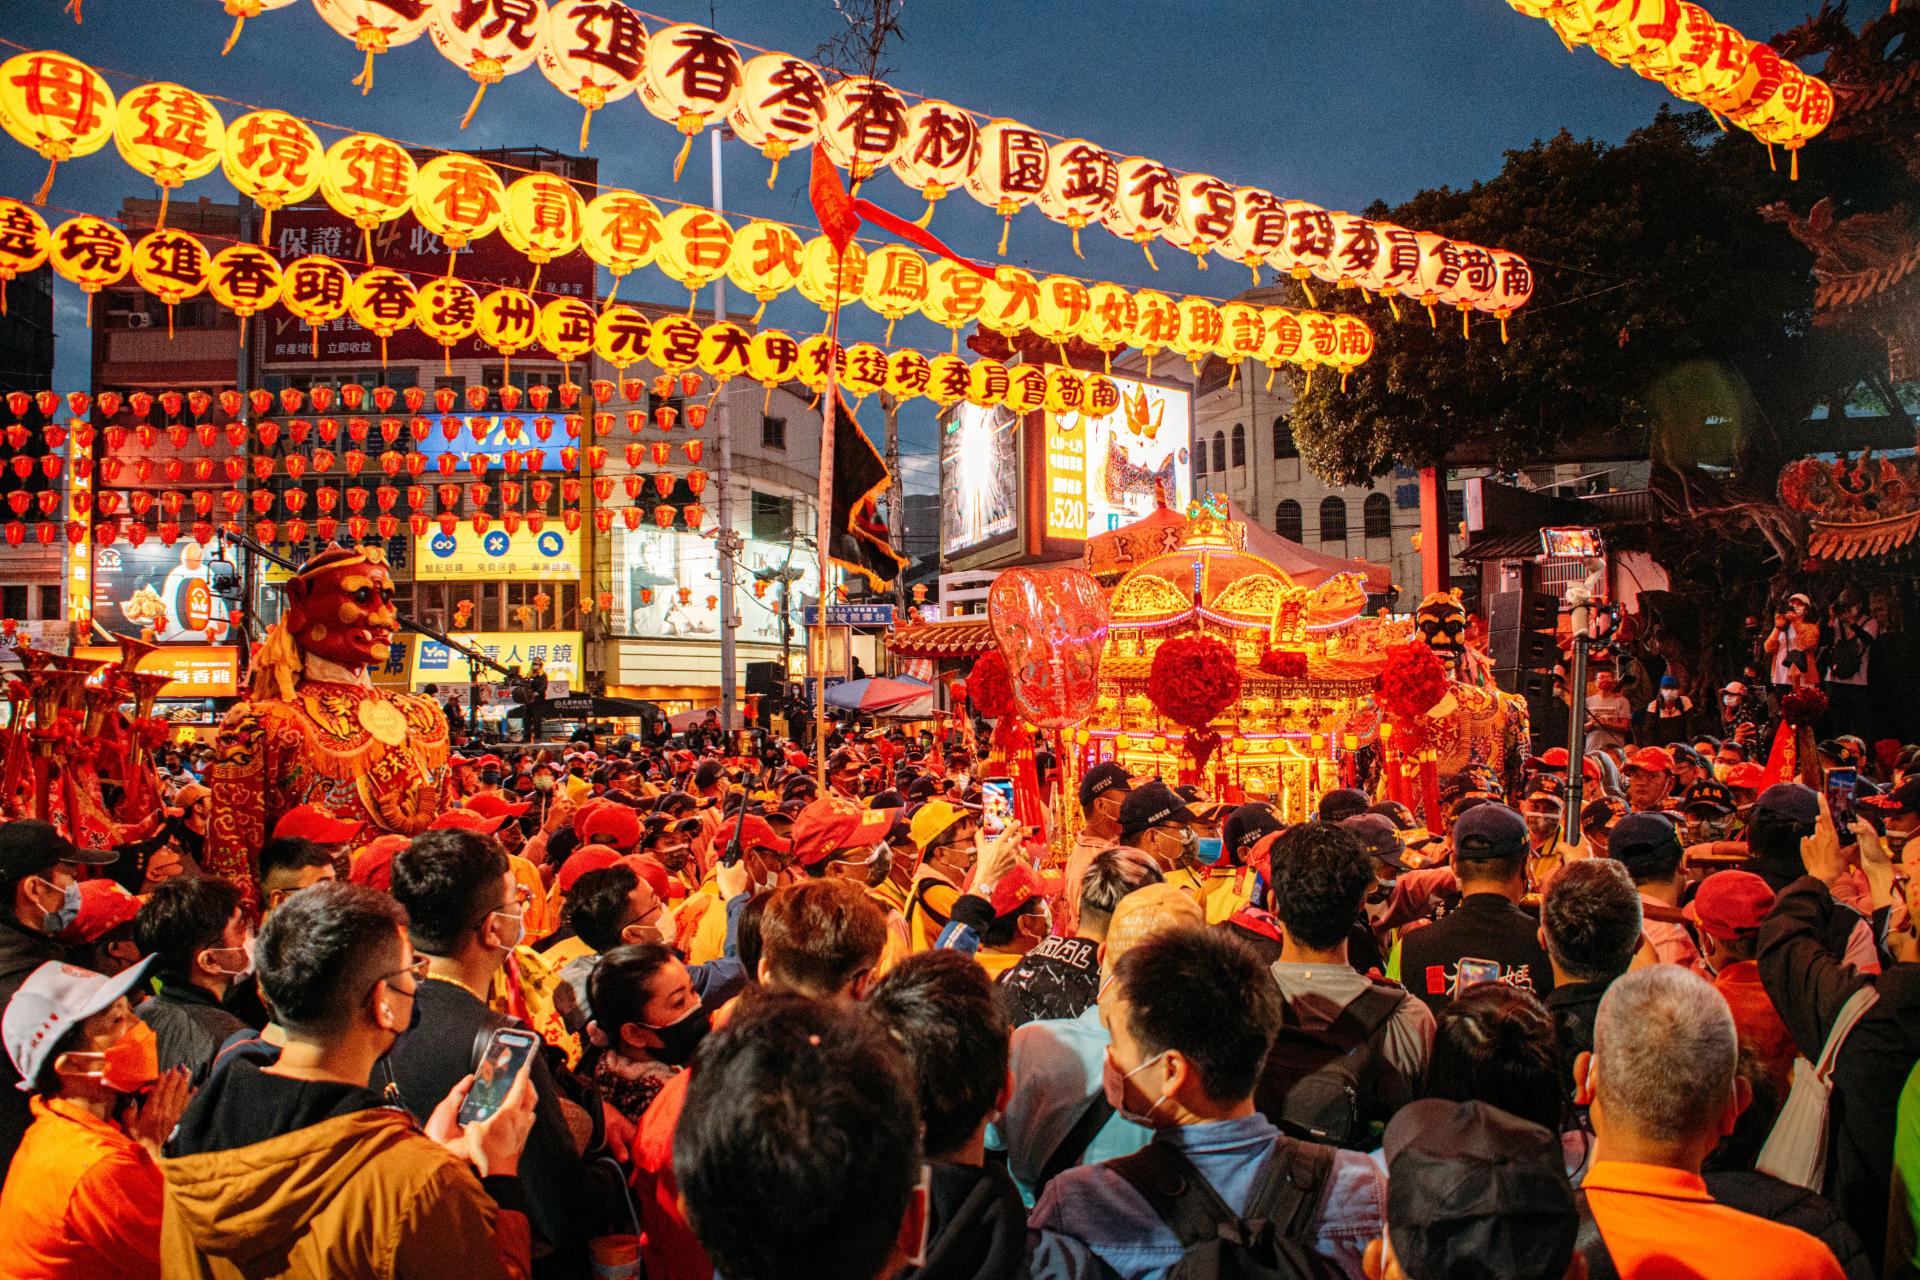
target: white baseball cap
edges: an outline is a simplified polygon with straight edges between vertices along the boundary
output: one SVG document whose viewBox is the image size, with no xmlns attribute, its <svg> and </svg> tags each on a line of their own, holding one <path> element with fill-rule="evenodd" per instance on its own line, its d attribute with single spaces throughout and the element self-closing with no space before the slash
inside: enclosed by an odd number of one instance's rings
<svg viewBox="0 0 1920 1280">
<path fill-rule="evenodd" d="M 72 1027 L 101 1012 L 132 990 L 146 975 L 156 957 L 150 956 L 113 978 L 76 966 L 52 960 L 34 970 L 7 1004 L 0 1018 L 0 1040 L 22 1078 L 16 1088 L 31 1093 L 34 1079 L 60 1040 Z"/>
</svg>

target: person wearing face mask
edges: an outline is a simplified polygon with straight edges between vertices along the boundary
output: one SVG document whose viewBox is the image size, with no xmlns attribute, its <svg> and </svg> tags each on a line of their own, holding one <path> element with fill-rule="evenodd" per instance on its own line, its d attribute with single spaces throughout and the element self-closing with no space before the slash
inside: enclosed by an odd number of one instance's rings
<svg viewBox="0 0 1920 1280">
<path fill-rule="evenodd" d="M 413 1023 L 426 987 L 424 959 L 413 950 L 404 911 L 387 895 L 353 884 L 325 883 L 296 895 L 266 922 L 259 945 L 261 987 L 285 1033 L 285 1047 L 270 1065 L 239 1055 L 212 1076 L 187 1107 L 162 1163 L 165 1203 L 161 1240 L 162 1273 L 171 1280 L 234 1280 L 267 1274 L 290 1280 L 340 1276 L 402 1275 L 420 1280 L 497 1280 L 529 1274 L 530 1250 L 523 1192 L 539 1185 L 523 1154 L 539 1101 L 526 1074 L 514 1082 L 497 1114 L 462 1126 L 457 1116 L 474 1079 L 464 1068 L 449 1090 L 433 1098 L 423 1126 L 386 1102 L 379 1063 Z"/>
<path fill-rule="evenodd" d="M 33 1090 L 30 1103 L 34 1117 L 0 1191 L 0 1253 L 9 1276 L 35 1280 L 159 1280 L 162 1205 L 161 1148 L 189 1097 L 185 1070 L 160 1072 L 151 1031 L 133 1015 L 127 996 L 151 967 L 144 961 L 111 978 L 50 962 L 37 968 L 7 1004 L 0 1026 L 8 1057 Z"/>
<path fill-rule="evenodd" d="M 904 914 L 911 951 L 930 950 L 951 921 L 955 907 L 978 862 L 980 837 L 978 810 L 939 798 L 919 806 L 910 820 L 910 837 L 921 853 Z"/>
<path fill-rule="evenodd" d="M 1775 904 L 1775 894 L 1762 878 L 1746 871 L 1726 870 L 1707 876 L 1684 911 L 1701 939 L 1703 954 L 1697 968 L 1726 999 L 1742 1042 L 1750 1047 L 1773 1075 L 1783 1097 L 1791 1085 L 1796 1050 L 1791 1036 L 1764 988 L 1756 959 L 1760 925 Z"/>
<path fill-rule="evenodd" d="M 1811 601 L 1805 593 L 1796 592 L 1789 596 L 1783 608 L 1774 614 L 1771 628 L 1763 643 L 1763 649 L 1769 656 L 1769 679 L 1777 694 L 1784 693 L 1792 682 L 1789 664 L 1794 654 L 1804 655 L 1803 660 L 1809 663 L 1820 646 L 1820 626 L 1810 619 Z"/>
<path fill-rule="evenodd" d="M 377 1085 L 392 1082 L 400 1103 L 421 1120 L 473 1068 L 476 1051 L 494 1029 L 521 1024 L 489 1007 L 489 994 L 509 952 L 523 940 L 526 896 L 500 850 L 489 840 L 462 830 L 437 830 L 420 835 L 392 860 L 392 896 L 407 913 L 413 944 L 429 961 L 417 998 L 421 1023 L 390 1050 Z M 531 1059 L 536 1113 L 522 1160 L 523 1186 L 535 1235 L 551 1251 L 556 1274 L 579 1274 L 586 1269 L 586 1241 L 627 1212 L 612 1168 L 596 1160 L 605 1148 L 598 1102 L 586 1109 L 590 1132 L 584 1149 L 575 1142 L 561 1094 L 544 1052 Z"/>
<path fill-rule="evenodd" d="M 1678 678 L 1669 674 L 1661 677 L 1656 696 L 1645 708 L 1649 730 L 1656 742 L 1676 740 L 1684 736 L 1688 731 L 1694 704 L 1682 691 Z"/>
<path fill-rule="evenodd" d="M 1723 783 L 1708 779 L 1695 783 L 1687 789 L 1680 806 L 1683 822 L 1683 840 L 1689 851 L 1702 844 L 1710 845 L 1733 836 L 1737 803 L 1734 792 Z"/>
<path fill-rule="evenodd" d="M 1082 825 L 1069 852 L 1064 871 L 1066 884 L 1079 884 L 1093 859 L 1109 849 L 1120 847 L 1119 811 L 1133 784 L 1131 776 L 1124 766 L 1114 761 L 1104 761 L 1090 767 L 1081 775 L 1078 798 L 1082 817 Z M 1069 918 L 1069 928 L 1076 924 Z"/>
<path fill-rule="evenodd" d="M 254 937 L 238 888 L 223 880 L 199 877 L 178 877 L 158 887 L 139 910 L 133 934 L 142 954 L 154 957 L 156 997 L 140 1006 L 139 1017 L 157 1034 L 162 1069 L 186 1067 L 196 1085 L 203 1081 L 223 1042 L 249 1025 L 226 1001 L 236 984 L 252 978 Z"/>
<path fill-rule="evenodd" d="M 1367 1155 L 1287 1138 L 1255 1108 L 1254 1088 L 1283 1017 L 1279 992 L 1257 958 L 1219 930 L 1181 927 L 1148 939 L 1121 956 L 1099 1004 L 1108 1036 L 1101 1091 L 1116 1113 L 1152 1131 L 1152 1142 L 1134 1155 L 1065 1171 L 1053 1179 L 1031 1215 L 1034 1275 L 1109 1273 L 1126 1280 L 1163 1276 L 1187 1254 L 1181 1238 L 1143 1191 L 1182 1202 L 1209 1187 L 1231 1214 L 1272 1222 L 1287 1274 L 1321 1274 L 1303 1254 L 1316 1253 L 1349 1274 L 1358 1274 L 1365 1243 L 1385 1230 L 1386 1177 Z"/>
<path fill-rule="evenodd" d="M 614 947 L 599 958 L 588 979 L 589 1033 L 598 1052 L 591 1072 L 604 1100 L 636 1124 L 668 1081 L 691 1061 L 694 1052 L 711 1028 L 711 1017 L 685 966 L 668 946 L 655 941 Z"/>
<path fill-rule="evenodd" d="M 68 947 L 68 962 L 110 977 L 118 975 L 142 961 L 132 928 L 142 902 L 113 880 L 97 877 L 80 883 L 81 903 L 79 914 L 71 925 L 61 933 L 59 940 Z"/>
<path fill-rule="evenodd" d="M 1119 810 L 1120 843 L 1145 852 L 1157 862 L 1169 884 L 1202 899 L 1206 879 L 1198 861 L 1198 837 L 1194 829 L 1195 815 L 1166 784 L 1155 779 L 1129 792 Z"/>
</svg>

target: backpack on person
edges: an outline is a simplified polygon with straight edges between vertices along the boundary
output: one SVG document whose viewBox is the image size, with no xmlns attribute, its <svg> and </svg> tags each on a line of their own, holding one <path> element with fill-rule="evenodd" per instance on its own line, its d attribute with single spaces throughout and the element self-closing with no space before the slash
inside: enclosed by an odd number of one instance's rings
<svg viewBox="0 0 1920 1280">
<path fill-rule="evenodd" d="M 1309 1247 L 1313 1225 L 1333 1165 L 1334 1151 L 1327 1146 L 1279 1138 L 1257 1181 L 1244 1214 L 1235 1214 L 1182 1151 L 1169 1142 L 1152 1142 L 1136 1154 L 1108 1161 L 1105 1165 L 1131 1184 L 1181 1242 L 1184 1254 L 1166 1273 L 1167 1280 L 1333 1280 L 1344 1273 Z"/>
<path fill-rule="evenodd" d="M 1305 1028 L 1290 1005 L 1283 1005 L 1282 1024 L 1255 1090 L 1255 1106 L 1288 1136 L 1351 1150 L 1370 1150 L 1376 1145 L 1374 1125 L 1386 1119 L 1376 1080 L 1383 1062 L 1385 1030 L 1407 993 L 1397 988 L 1374 984 L 1348 1004 L 1328 1026 L 1318 1031 Z"/>
</svg>

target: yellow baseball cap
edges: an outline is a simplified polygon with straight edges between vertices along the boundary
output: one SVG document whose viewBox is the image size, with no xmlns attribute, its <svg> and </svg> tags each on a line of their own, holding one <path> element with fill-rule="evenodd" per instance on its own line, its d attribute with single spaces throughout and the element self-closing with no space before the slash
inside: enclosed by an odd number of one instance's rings
<svg viewBox="0 0 1920 1280">
<path fill-rule="evenodd" d="M 943 800 L 932 800 L 920 806 L 912 815 L 909 825 L 909 838 L 923 851 L 935 840 L 961 820 L 971 816 L 979 810 Z"/>
</svg>

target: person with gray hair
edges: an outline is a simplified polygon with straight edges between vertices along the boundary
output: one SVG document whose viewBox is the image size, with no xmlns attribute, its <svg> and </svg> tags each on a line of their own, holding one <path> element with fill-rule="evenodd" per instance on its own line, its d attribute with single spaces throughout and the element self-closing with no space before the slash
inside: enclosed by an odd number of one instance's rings
<svg viewBox="0 0 1920 1280">
<path fill-rule="evenodd" d="M 1627 970 L 1641 942 L 1643 924 L 1641 898 L 1628 870 L 1620 863 L 1603 857 L 1568 862 L 1549 884 L 1541 910 L 1541 939 L 1553 971 L 1553 987 L 1544 1001 L 1559 1030 L 1563 1054 L 1568 1060 L 1592 1047 L 1596 1012 L 1610 984 Z"/>
<path fill-rule="evenodd" d="M 1113 912 L 1120 900 L 1135 890 L 1164 880 L 1157 863 L 1140 851 L 1119 846 L 1096 855 L 1088 865 L 1078 887 L 1076 926 L 1072 936 L 1047 938 L 1004 973 L 998 981 L 1001 1002 L 1014 1028 L 1041 1019 L 1075 1019 L 1093 1005 L 1099 984 L 1098 946 L 1105 939 Z"/>
<path fill-rule="evenodd" d="M 1581 1186 L 1582 1227 L 1579 1244 L 1591 1275 L 1726 1275 L 1731 1264 L 1745 1280 L 1842 1280 L 1844 1274 L 1833 1254 L 1813 1236 L 1714 1202 L 1700 1173 L 1706 1157 L 1732 1129 L 1751 1096 L 1749 1083 L 1737 1074 L 1738 1036 L 1727 1002 L 1706 979 L 1677 965 L 1654 964 L 1613 980 L 1599 1004 L 1592 1049 L 1575 1059 L 1576 1102 L 1588 1107 L 1596 1140 L 1594 1158 Z"/>
</svg>

